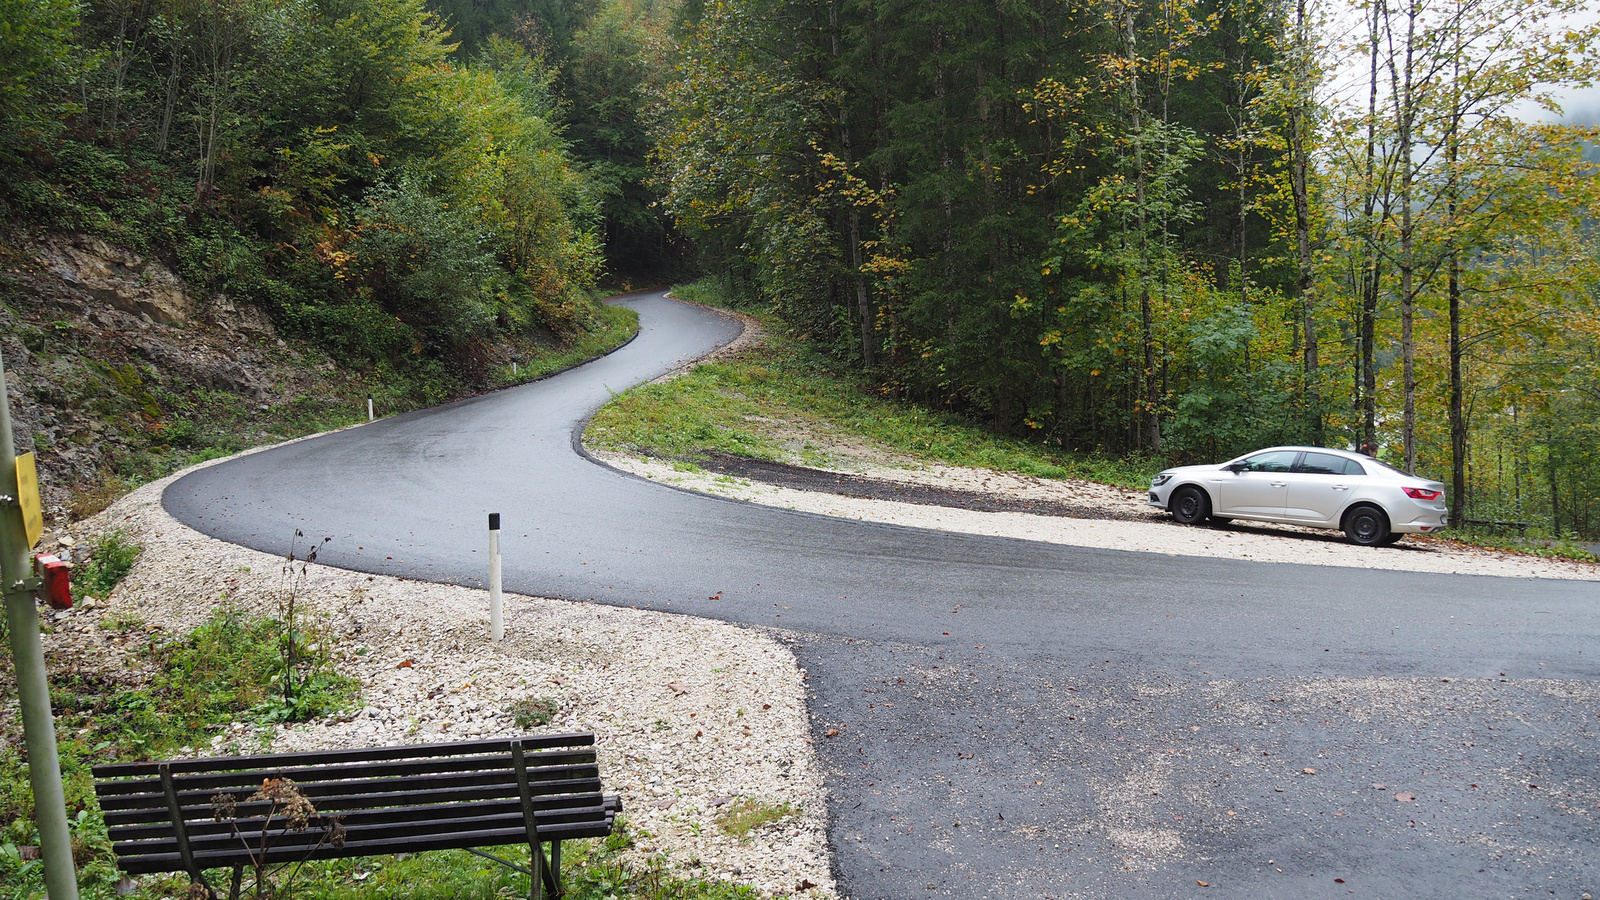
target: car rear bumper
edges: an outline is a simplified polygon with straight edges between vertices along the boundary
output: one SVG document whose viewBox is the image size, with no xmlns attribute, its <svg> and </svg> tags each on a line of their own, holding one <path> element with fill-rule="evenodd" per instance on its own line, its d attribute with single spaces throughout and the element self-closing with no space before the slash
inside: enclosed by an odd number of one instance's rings
<svg viewBox="0 0 1600 900">
<path fill-rule="evenodd" d="M 1396 533 L 1435 533 L 1445 530 L 1449 525 L 1449 513 L 1435 510 L 1429 510 L 1419 513 L 1408 522 L 1397 522 L 1391 524 L 1391 530 Z"/>
</svg>

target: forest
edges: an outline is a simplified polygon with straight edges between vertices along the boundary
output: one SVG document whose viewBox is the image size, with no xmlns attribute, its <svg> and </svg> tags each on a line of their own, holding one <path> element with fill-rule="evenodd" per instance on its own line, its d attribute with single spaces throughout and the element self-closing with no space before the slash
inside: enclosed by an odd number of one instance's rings
<svg viewBox="0 0 1600 900">
<path fill-rule="evenodd" d="M 1070 0 L 433 0 L 0 0 L 0 156 L 17 173 L 0 192 L 8 216 L 57 221 L 171 255 L 191 282 L 256 300 L 283 326 L 366 364 L 470 374 L 484 341 L 516 329 L 581 330 L 593 312 L 592 288 L 707 276 L 738 302 L 770 310 L 815 347 L 866 374 L 882 393 L 962 413 L 995 430 L 1069 451 L 1201 462 L 1275 443 L 1377 444 L 1384 460 L 1447 482 L 1456 519 L 1525 523 L 1550 536 L 1600 537 L 1600 204 L 1596 129 L 1560 121 L 1553 92 L 1597 75 L 1599 30 L 1578 0 Z"/>
</svg>

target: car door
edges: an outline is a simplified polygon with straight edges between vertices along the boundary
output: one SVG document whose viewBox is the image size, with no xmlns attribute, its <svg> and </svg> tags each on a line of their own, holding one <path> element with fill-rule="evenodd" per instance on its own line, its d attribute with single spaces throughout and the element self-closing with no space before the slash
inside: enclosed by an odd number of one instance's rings
<svg viewBox="0 0 1600 900">
<path fill-rule="evenodd" d="M 1320 524 L 1335 524 L 1349 499 L 1360 487 L 1367 476 L 1359 463 L 1338 455 L 1306 451 L 1294 468 L 1289 480 L 1285 517 Z"/>
<path fill-rule="evenodd" d="M 1284 516 L 1287 500 L 1287 490 L 1292 469 L 1300 451 L 1292 450 L 1274 450 L 1255 454 L 1239 462 L 1237 471 L 1223 473 L 1219 490 L 1219 500 L 1213 513 L 1224 516 L 1280 518 Z"/>
</svg>

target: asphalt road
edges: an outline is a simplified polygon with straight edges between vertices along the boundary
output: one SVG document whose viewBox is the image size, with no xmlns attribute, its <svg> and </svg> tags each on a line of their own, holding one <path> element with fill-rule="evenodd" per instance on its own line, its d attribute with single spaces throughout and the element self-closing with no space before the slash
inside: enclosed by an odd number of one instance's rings
<svg viewBox="0 0 1600 900">
<path fill-rule="evenodd" d="M 260 550 L 285 553 L 295 531 L 332 536 L 319 561 L 354 570 L 478 586 L 484 581 L 486 514 L 500 512 L 506 590 L 687 613 L 777 629 L 810 673 L 812 729 L 830 789 L 830 831 L 841 889 L 851 898 L 1238 897 L 1574 897 L 1600 887 L 1600 584 L 1266 564 L 1066 547 L 841 520 L 695 495 L 618 473 L 581 456 L 576 436 L 589 412 L 609 396 L 732 340 L 738 327 L 714 315 L 649 294 L 624 300 L 641 313 L 641 335 L 615 354 L 545 381 L 265 451 L 193 473 L 167 489 L 165 508 L 200 531 Z"/>
</svg>

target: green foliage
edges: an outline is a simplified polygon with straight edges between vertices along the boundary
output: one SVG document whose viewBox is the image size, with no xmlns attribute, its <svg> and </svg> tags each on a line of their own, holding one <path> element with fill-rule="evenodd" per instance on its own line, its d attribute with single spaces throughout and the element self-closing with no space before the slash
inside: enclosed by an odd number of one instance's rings
<svg viewBox="0 0 1600 900">
<path fill-rule="evenodd" d="M 132 569 L 142 549 L 136 544 L 130 543 L 122 532 L 114 530 L 99 536 L 87 550 L 87 559 L 75 567 L 72 578 L 74 593 L 82 596 L 106 597 Z"/>
<path fill-rule="evenodd" d="M 456 350 L 486 335 L 494 320 L 490 307 L 496 262 L 470 216 L 427 194 L 416 177 L 405 175 L 395 185 L 382 185 L 369 193 L 366 207 L 360 211 L 354 239 L 346 247 L 349 259 L 343 270 L 359 297 L 370 301 L 423 336 L 429 348 L 440 354 Z"/>
<path fill-rule="evenodd" d="M 517 728 L 524 729 L 548 725 L 556 714 L 560 713 L 560 704 L 557 699 L 549 697 L 525 698 L 513 702 L 507 710 Z"/>
<path fill-rule="evenodd" d="M 74 31 L 78 23 L 79 7 L 70 0 L 0 0 L 0 160 L 13 161 L 19 151 L 29 149 L 56 129 L 50 115 L 53 98 L 50 89 L 70 75 L 71 61 L 76 52 L 73 42 Z"/>
<path fill-rule="evenodd" d="M 73 94 L 80 106 L 68 135 L 38 140 L 0 200 L 53 228 L 87 231 L 172 263 L 194 293 L 248 301 L 271 313 L 286 336 L 310 338 L 349 364 L 431 400 L 484 384 L 489 345 L 533 332 L 576 339 L 600 324 L 588 291 L 598 277 L 602 255 L 594 229 L 595 202 L 555 123 L 554 70 L 513 43 L 492 40 L 474 64 L 451 63 L 448 34 L 420 0 L 231 0 L 209 4 L 90 4 L 74 32 L 76 8 L 51 0 L 0 20 L 23 30 L 8 33 L 44 54 L 60 36 L 67 56 L 86 64 Z M 0 65 L 0 91 L 28 88 L 32 112 L 60 117 L 69 96 L 61 79 L 9 77 Z M 25 74 L 62 68 L 20 53 L 5 56 Z"/>
<path fill-rule="evenodd" d="M 782 331 L 781 325 L 769 315 L 766 347 L 702 366 L 667 382 L 638 387 L 612 399 L 593 416 L 585 438 L 599 446 L 647 452 L 690 460 L 709 450 L 789 462 L 796 451 L 787 442 L 785 422 L 804 422 L 807 427 L 867 438 L 919 460 L 1020 472 L 1046 478 L 1085 478 L 1140 489 L 1161 466 L 1159 461 L 1135 457 L 1124 461 L 1098 455 L 1055 452 L 1033 441 L 995 435 L 954 414 L 884 397 L 872 382 Z M 675 294 L 699 300 L 720 297 L 714 281 L 674 289 Z"/>
</svg>

